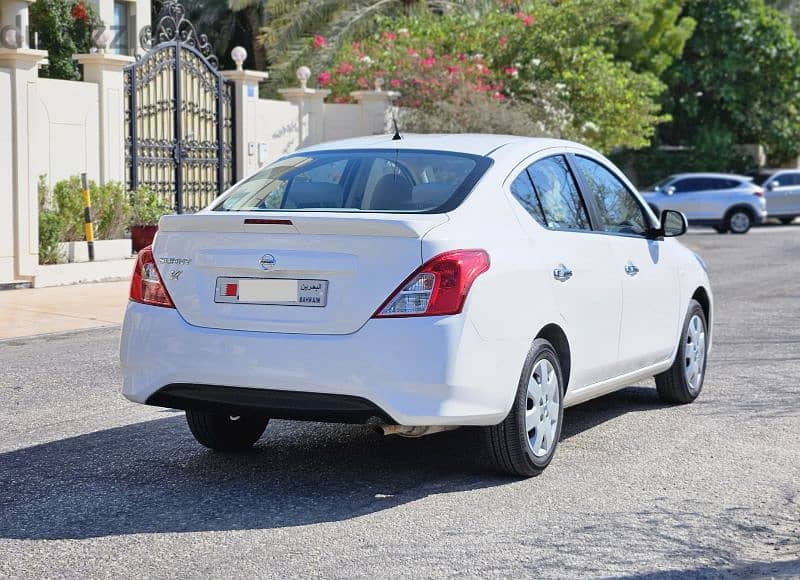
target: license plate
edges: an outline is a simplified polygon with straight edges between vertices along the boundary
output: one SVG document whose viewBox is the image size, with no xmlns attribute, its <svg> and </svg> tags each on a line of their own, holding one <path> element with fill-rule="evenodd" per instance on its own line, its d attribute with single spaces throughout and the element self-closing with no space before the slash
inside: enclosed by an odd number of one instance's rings
<svg viewBox="0 0 800 580">
<path fill-rule="evenodd" d="M 327 300 L 328 281 L 322 280 L 262 278 L 217 278 L 215 302 L 225 303 L 325 307 Z"/>
</svg>

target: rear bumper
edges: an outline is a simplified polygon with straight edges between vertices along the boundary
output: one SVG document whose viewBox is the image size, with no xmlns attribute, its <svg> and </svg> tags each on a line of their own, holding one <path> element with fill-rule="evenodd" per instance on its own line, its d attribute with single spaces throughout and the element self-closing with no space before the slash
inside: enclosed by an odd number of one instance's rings
<svg viewBox="0 0 800 580">
<path fill-rule="evenodd" d="M 228 412 L 232 414 L 259 414 L 273 418 L 309 420 L 354 423 L 363 423 L 374 417 L 389 423 L 393 421 L 381 409 L 365 399 L 346 395 L 336 395 L 295 391 L 286 391 L 210 385 L 180 383 L 168 385 L 158 390 L 147 399 L 145 404 L 172 408 Z"/>
<path fill-rule="evenodd" d="M 189 326 L 175 310 L 130 302 L 125 315 L 120 352 L 123 376 L 123 394 L 131 401 L 184 408 L 195 403 L 182 403 L 166 396 L 168 385 L 210 386 L 226 405 L 240 401 L 243 408 L 282 407 L 274 410 L 274 417 L 361 421 L 363 414 L 374 414 L 403 425 L 486 425 L 499 423 L 509 411 L 529 344 L 483 340 L 465 316 L 371 320 L 357 332 L 349 335 L 312 335 L 223 330 Z M 303 403 L 287 393 L 342 396 L 325 404 Z M 287 392 L 276 404 L 274 393 Z M 360 399 L 364 404 L 349 405 Z M 259 395 L 249 390 L 265 391 Z"/>
</svg>

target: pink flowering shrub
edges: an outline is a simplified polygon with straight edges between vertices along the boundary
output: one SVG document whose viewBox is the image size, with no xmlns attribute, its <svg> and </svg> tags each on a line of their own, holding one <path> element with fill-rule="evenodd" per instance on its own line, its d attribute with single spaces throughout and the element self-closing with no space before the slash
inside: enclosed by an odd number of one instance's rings
<svg viewBox="0 0 800 580">
<path fill-rule="evenodd" d="M 317 86 L 331 90 L 331 102 L 351 102 L 353 91 L 374 89 L 379 78 L 383 89 L 397 91 L 402 96 L 395 102 L 405 109 L 418 109 L 420 124 L 438 115 L 444 125 L 435 128 L 464 127 L 474 118 L 481 118 L 476 128 L 487 127 L 497 118 L 507 125 L 494 123 L 493 130 L 506 132 L 529 131 L 535 125 L 540 133 L 577 139 L 605 151 L 618 147 L 646 147 L 656 124 L 664 120 L 656 99 L 665 87 L 651 72 L 635 70 L 630 63 L 616 58 L 609 49 L 616 41 L 616 18 L 608 14 L 607 5 L 579 0 L 531 0 L 527 2 L 497 0 L 495 7 L 478 16 L 461 10 L 443 14 L 425 13 L 399 17 L 376 16 L 374 34 L 337 48 L 331 66 L 316 72 Z M 314 36 L 309 49 L 321 55 L 330 47 L 322 36 Z"/>
<path fill-rule="evenodd" d="M 383 90 L 393 90 L 402 93 L 397 103 L 405 107 L 418 107 L 435 102 L 455 98 L 457 90 L 467 86 L 472 91 L 499 100 L 505 99 L 504 88 L 506 73 L 502 71 L 491 71 L 480 54 L 444 53 L 439 46 L 425 44 L 410 34 L 408 30 L 383 30 L 373 38 L 360 42 L 354 42 L 338 51 L 334 66 L 317 74 L 317 85 L 332 90 L 329 100 L 336 102 L 352 102 L 351 92 L 358 90 L 374 90 L 377 79 L 383 80 Z"/>
</svg>

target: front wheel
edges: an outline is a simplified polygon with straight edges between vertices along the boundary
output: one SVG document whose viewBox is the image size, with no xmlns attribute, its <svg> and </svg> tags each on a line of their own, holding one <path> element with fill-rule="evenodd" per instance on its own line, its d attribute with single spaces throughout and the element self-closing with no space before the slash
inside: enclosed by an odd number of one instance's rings
<svg viewBox="0 0 800 580">
<path fill-rule="evenodd" d="M 744 209 L 734 209 L 728 216 L 726 222 L 726 226 L 733 234 L 745 234 L 750 230 L 753 220 L 750 212 Z"/>
<path fill-rule="evenodd" d="M 724 225 L 720 224 L 721 225 L 717 225 L 713 226 L 713 229 L 718 232 L 716 233 L 722 234 L 726 234 L 729 230 L 727 226 L 728 225 Z"/>
<path fill-rule="evenodd" d="M 793 217 L 783 217 L 778 219 L 780 219 L 780 223 L 784 225 L 788 225 L 792 223 L 794 220 L 796 216 L 791 216 Z"/>
<path fill-rule="evenodd" d="M 701 392 L 705 375 L 707 352 L 707 321 L 701 306 L 697 301 L 692 300 L 685 320 L 677 354 L 672 366 L 666 371 L 655 377 L 656 387 L 660 398 L 665 402 L 685 404 L 694 401 Z"/>
<path fill-rule="evenodd" d="M 239 451 L 249 449 L 262 435 L 270 419 L 264 417 L 223 414 L 196 410 L 186 410 L 186 417 L 190 430 L 197 441 L 207 447 L 219 451 Z"/>
<path fill-rule="evenodd" d="M 555 350 L 549 341 L 536 338 L 526 359 L 511 410 L 505 420 L 499 424 L 485 428 L 490 461 L 497 470 L 508 474 L 528 477 L 538 475 L 547 467 L 552 459 L 560 436 L 563 419 L 563 407 L 564 387 L 561 369 Z"/>
</svg>

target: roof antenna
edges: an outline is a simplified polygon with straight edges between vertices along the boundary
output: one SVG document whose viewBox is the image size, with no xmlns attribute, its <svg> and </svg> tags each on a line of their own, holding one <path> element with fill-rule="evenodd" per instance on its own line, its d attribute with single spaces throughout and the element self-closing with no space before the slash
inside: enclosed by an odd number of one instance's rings
<svg viewBox="0 0 800 580">
<path fill-rule="evenodd" d="M 401 140 L 402 138 L 400 134 L 396 118 L 393 112 L 392 115 L 392 119 L 394 127 L 394 134 L 392 138 L 393 141 L 397 140 Z"/>
</svg>

